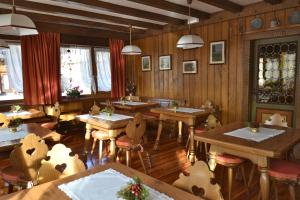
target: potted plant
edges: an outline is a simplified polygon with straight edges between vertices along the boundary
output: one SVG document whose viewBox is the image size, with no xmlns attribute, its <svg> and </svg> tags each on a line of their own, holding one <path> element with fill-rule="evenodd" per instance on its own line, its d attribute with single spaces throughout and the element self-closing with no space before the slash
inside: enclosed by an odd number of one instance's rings
<svg viewBox="0 0 300 200">
<path fill-rule="evenodd" d="M 102 113 L 106 113 L 108 117 L 109 116 L 113 116 L 112 115 L 114 111 L 115 110 L 111 107 L 107 106 L 105 108 L 101 110 Z"/>
<path fill-rule="evenodd" d="M 21 107 L 20 105 L 12 105 L 11 108 L 11 112 L 17 113 L 18 112 L 23 109 Z"/>
<path fill-rule="evenodd" d="M 17 132 L 17 128 L 22 124 L 22 119 L 20 118 L 15 118 L 11 120 L 10 121 L 8 125 L 8 128 L 10 128 L 12 132 Z"/>
<path fill-rule="evenodd" d="M 172 101 L 171 103 L 171 107 L 176 111 L 176 110 L 178 107 L 178 103 L 176 101 Z"/>
<path fill-rule="evenodd" d="M 127 186 L 126 186 L 117 193 L 118 197 L 123 199 L 126 200 L 146 200 L 149 196 L 149 192 L 145 186 L 143 186 L 141 181 L 140 178 L 136 177 L 134 177 L 132 181 L 129 182 Z"/>
<path fill-rule="evenodd" d="M 68 97 L 75 98 L 79 98 L 80 96 L 82 92 L 83 94 L 83 90 L 79 90 L 79 86 L 71 88 L 70 88 L 66 90 L 66 93 Z"/>
<path fill-rule="evenodd" d="M 136 92 L 136 86 L 132 81 L 128 81 L 130 82 L 126 85 L 126 93 L 130 95 L 128 96 L 134 96 Z"/>
</svg>

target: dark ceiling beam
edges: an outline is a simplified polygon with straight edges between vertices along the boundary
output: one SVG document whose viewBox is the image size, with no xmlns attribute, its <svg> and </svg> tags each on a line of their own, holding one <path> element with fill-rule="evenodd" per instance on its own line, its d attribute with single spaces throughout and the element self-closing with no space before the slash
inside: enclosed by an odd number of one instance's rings
<svg viewBox="0 0 300 200">
<path fill-rule="evenodd" d="M 137 3 L 146 5 L 157 8 L 173 12 L 185 15 L 188 15 L 189 11 L 188 6 L 185 6 L 173 3 L 163 0 L 128 0 Z M 191 7 L 191 15 L 192 17 L 196 17 L 200 19 L 205 19 L 209 18 L 210 14 L 199 10 L 193 9 Z"/>
<path fill-rule="evenodd" d="M 272 4 L 277 4 L 282 3 L 282 0 L 263 0 L 266 2 Z"/>
<path fill-rule="evenodd" d="M 128 34 L 129 30 L 128 27 L 121 26 L 91 21 L 84 20 L 57 16 L 43 14 L 35 13 L 27 11 L 18 11 L 19 14 L 21 14 L 25 15 L 29 17 L 34 21 L 45 22 L 54 22 L 60 24 L 70 24 L 74 25 L 83 26 L 90 28 L 97 28 L 106 30 L 110 30 L 120 32 L 127 32 Z M 0 8 L 0 14 L 6 14 L 12 12 L 8 9 Z M 139 29 L 133 29 L 134 34 L 135 33 L 139 33 L 140 34 L 145 33 L 145 30 Z"/>
<path fill-rule="evenodd" d="M 42 22 L 35 22 L 36 28 L 37 26 L 38 31 L 43 32 L 58 32 L 62 34 L 73 35 L 88 37 L 108 38 L 115 38 L 119 39 L 128 40 L 129 36 L 128 34 L 106 30 L 102 30 L 89 28 L 84 28 L 76 26 L 59 24 Z"/>
<path fill-rule="evenodd" d="M 153 20 L 161 22 L 164 22 L 172 24 L 182 24 L 185 22 L 184 20 L 155 13 L 137 9 L 106 2 L 95 0 L 69 0 L 69 2 L 74 2 L 98 8 L 111 12 L 133 16 L 141 18 Z"/>
<path fill-rule="evenodd" d="M 199 0 L 197 1 L 203 2 L 210 5 L 220 8 L 224 10 L 226 10 L 234 13 L 242 11 L 243 7 L 240 5 L 236 3 L 226 0 Z"/>
<path fill-rule="evenodd" d="M 117 17 L 110 15 L 101 14 L 97 13 L 80 10 L 71 8 L 52 5 L 47 4 L 28 1 L 20 0 L 15 0 L 16 7 L 18 12 L 18 7 L 20 8 L 31 9 L 31 10 L 56 13 L 77 15 L 91 18 L 105 20 L 116 23 L 137 26 L 146 28 L 157 29 L 162 29 L 163 25 L 147 22 L 129 19 L 125 18 Z M 10 4 L 11 6 L 11 0 L 1 0 L 1 3 Z"/>
</svg>

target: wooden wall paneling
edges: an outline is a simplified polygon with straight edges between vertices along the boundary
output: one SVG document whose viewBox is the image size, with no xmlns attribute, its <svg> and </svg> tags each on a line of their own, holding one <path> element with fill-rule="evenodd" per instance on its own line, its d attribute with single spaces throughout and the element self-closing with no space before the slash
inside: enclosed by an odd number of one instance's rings
<svg viewBox="0 0 300 200">
<path fill-rule="evenodd" d="M 229 73 L 228 69 L 229 65 L 229 47 L 228 43 L 229 39 L 229 23 L 230 22 L 226 21 L 222 23 L 222 40 L 226 40 L 226 63 L 222 66 L 221 73 L 222 74 L 221 85 L 220 87 L 222 88 L 221 95 L 221 101 L 220 108 L 222 111 L 222 115 L 221 119 L 223 124 L 226 124 L 228 121 L 228 108 L 229 104 L 228 100 L 229 92 Z"/>
<path fill-rule="evenodd" d="M 176 83 L 177 85 L 173 86 L 176 87 L 176 94 L 175 98 L 178 99 L 184 99 L 184 92 L 183 94 L 184 89 L 182 69 L 180 67 L 180 63 L 184 62 L 183 61 L 183 52 L 184 50 L 176 48 L 177 54 L 177 66 L 176 70 L 174 74 L 177 74 L 177 77 L 175 77 L 176 81 L 174 84 Z M 179 39 L 184 33 L 185 32 L 181 31 L 176 34 L 176 44 Z"/>
<path fill-rule="evenodd" d="M 156 97 L 160 97 L 160 84 L 159 77 L 160 73 L 159 68 L 159 57 L 160 53 L 159 50 L 160 48 L 159 37 L 154 37 L 154 44 L 155 46 L 153 54 L 154 58 L 153 61 L 155 61 L 153 66 L 155 71 L 154 77 L 155 79 L 155 92 L 154 96 Z"/>
<path fill-rule="evenodd" d="M 209 99 L 213 101 L 215 101 L 214 91 L 215 85 L 215 65 L 208 65 L 208 98 Z M 211 42 L 215 41 L 214 34 L 214 24 L 210 24 L 209 26 L 208 24 L 208 52 L 210 52 L 210 42 Z M 210 53 L 208 53 L 208 57 L 207 59 L 209 60 Z"/>
<path fill-rule="evenodd" d="M 197 62 L 197 74 L 194 74 L 195 80 L 195 81 L 192 85 L 192 87 L 194 83 L 195 93 L 194 99 L 194 103 L 196 107 L 200 105 L 201 105 L 202 99 L 202 94 L 201 77 L 202 75 L 201 70 L 204 66 L 201 65 L 201 54 L 203 53 L 203 49 L 205 48 L 199 48 L 195 50 L 194 60 L 198 61 Z M 196 32 L 203 40 L 203 35 L 201 27 L 197 27 L 195 30 L 195 34 Z"/>
<path fill-rule="evenodd" d="M 202 51 L 201 58 L 201 66 L 200 64 L 201 70 L 201 79 L 202 101 L 200 105 L 202 105 L 208 98 L 208 67 L 210 67 L 209 62 L 209 44 L 210 46 L 208 39 L 208 26 L 203 26 L 202 29 L 202 39 L 203 39 L 205 43 L 201 50 Z"/>
<path fill-rule="evenodd" d="M 223 64 L 217 64 L 219 65 L 214 65 L 214 71 L 215 81 L 214 90 L 214 101 L 217 105 L 221 105 L 221 89 L 222 91 L 221 82 L 222 70 Z M 214 25 L 214 40 L 217 41 L 223 40 L 222 35 L 222 22 L 220 22 L 215 24 Z M 226 46 L 226 41 L 225 44 Z"/>
<path fill-rule="evenodd" d="M 171 71 L 169 71 L 168 86 L 168 92 L 169 98 L 173 99 L 174 97 L 174 91 L 176 86 L 174 85 L 173 80 L 173 73 L 175 69 L 177 69 L 176 55 L 178 55 L 174 52 L 176 52 L 176 42 L 174 40 L 174 33 L 170 33 L 168 39 L 169 47 L 169 51 L 172 56 L 172 63 L 173 67 Z"/>
</svg>

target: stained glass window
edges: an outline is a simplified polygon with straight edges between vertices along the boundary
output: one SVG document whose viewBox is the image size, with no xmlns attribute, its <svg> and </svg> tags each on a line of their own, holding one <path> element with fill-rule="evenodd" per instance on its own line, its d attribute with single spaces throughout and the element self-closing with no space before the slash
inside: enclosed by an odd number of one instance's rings
<svg viewBox="0 0 300 200">
<path fill-rule="evenodd" d="M 285 42 L 281 43 L 277 43 L 258 46 L 258 65 L 257 88 L 257 103 L 280 104 L 293 105 L 295 100 L 296 67 L 297 42 Z"/>
</svg>

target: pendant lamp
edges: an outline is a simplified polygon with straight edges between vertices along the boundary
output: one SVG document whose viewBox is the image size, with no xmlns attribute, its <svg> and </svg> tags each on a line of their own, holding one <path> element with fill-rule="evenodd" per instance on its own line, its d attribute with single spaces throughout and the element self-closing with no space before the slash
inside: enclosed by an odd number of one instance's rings
<svg viewBox="0 0 300 200">
<path fill-rule="evenodd" d="M 132 36 L 131 38 L 132 31 L 132 27 L 131 25 L 129 26 L 130 32 L 130 45 L 128 45 L 124 46 L 121 52 L 121 54 L 126 55 L 140 55 L 142 53 L 141 49 L 137 46 L 136 45 L 132 45 Z"/>
<path fill-rule="evenodd" d="M 1 34 L 10 35 L 21 36 L 30 35 L 34 35 L 38 34 L 38 32 L 34 23 L 30 18 L 24 15 L 18 14 L 17 15 L 14 0 L 13 1 L 12 13 L 8 14 L 1 14 L 0 17 L 0 32 Z"/>
<path fill-rule="evenodd" d="M 188 49 L 192 49 L 196 48 L 203 47 L 204 43 L 203 39 L 199 36 L 194 34 L 191 34 L 191 30 L 189 20 L 190 22 L 190 13 L 192 0 L 187 0 L 189 7 L 189 18 L 188 23 L 189 33 L 188 35 L 184 35 L 178 40 L 177 44 L 177 48 Z"/>
</svg>

